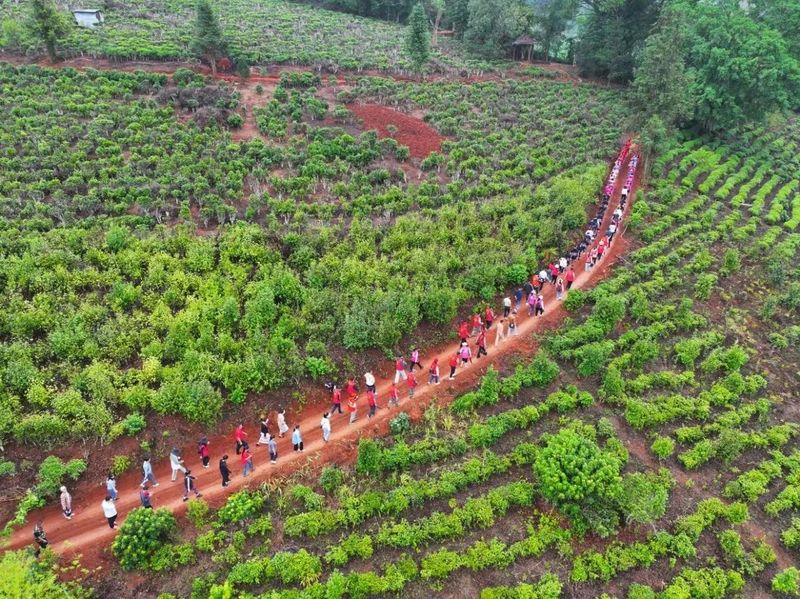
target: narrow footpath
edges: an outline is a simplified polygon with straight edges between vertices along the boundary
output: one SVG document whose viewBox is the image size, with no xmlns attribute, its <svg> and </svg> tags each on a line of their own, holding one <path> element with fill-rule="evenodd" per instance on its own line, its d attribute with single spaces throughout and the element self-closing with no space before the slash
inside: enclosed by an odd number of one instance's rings
<svg viewBox="0 0 800 599">
<path fill-rule="evenodd" d="M 475 386 L 489 365 L 501 364 L 504 358 L 513 353 L 531 353 L 537 348 L 533 333 L 557 328 L 567 315 L 562 303 L 556 300 L 554 284 L 547 284 L 544 291 L 545 313 L 541 316 L 528 316 L 524 300 L 517 316 L 518 334 L 494 346 L 495 326 L 487 332 L 487 355 L 458 370 L 455 380 L 448 380 L 448 360 L 458 351 L 460 340 L 421 350 L 422 371 L 417 371 L 419 384 L 413 400 L 409 399 L 405 383 L 401 381 L 398 387 L 401 399 L 399 407 L 387 408 L 387 401 L 393 379 L 376 377 L 378 409 L 376 416 L 368 419 L 365 392 L 359 396 L 358 420 L 350 425 L 348 414 L 331 416 L 332 434 L 328 444 L 322 440 L 320 420 L 328 405 L 308 405 L 298 414 L 287 408 L 286 419 L 291 431 L 277 441 L 279 457 L 276 464 L 270 464 L 266 446 L 255 447 L 258 436 L 257 414 L 245 426 L 255 466 L 254 472 L 245 478 L 241 474 L 242 468 L 234 447 L 234 432 L 210 438 L 210 467 L 203 469 L 195 444 L 180 449 L 186 465 L 197 478 L 196 484 L 204 499 L 214 506 L 221 505 L 230 494 L 246 488 L 255 488 L 264 481 L 279 479 L 310 465 L 347 462 L 353 459 L 359 438 L 384 435 L 388 430 L 388 421 L 402 411 L 407 411 L 415 420 L 434 399 L 442 406 Z M 63 518 L 57 496 L 47 507 L 29 513 L 26 524 L 17 529 L 11 537 L 9 548 L 15 549 L 33 545 L 32 525 L 41 519 L 52 549 L 64 557 L 81 556 L 82 567 L 93 568 L 111 561 L 110 546 L 128 512 L 139 506 L 142 454 L 130 455 L 135 467 L 116 479 L 119 495 L 116 505 L 119 516 L 115 530 L 109 528 L 100 505 L 105 495 L 105 487 L 98 484 L 95 490 L 73 493 L 73 520 Z M 584 270 L 585 254 L 575 262 L 576 278 L 573 289 L 588 289 L 602 281 L 618 258 L 625 253 L 628 243 L 624 235 L 628 216 L 640 180 L 638 171 L 620 226 L 613 243 L 600 261 L 589 271 Z M 167 508 L 180 517 L 185 513 L 186 505 L 183 501 L 183 475 L 179 472 L 176 482 L 171 482 L 171 471 L 168 457 L 153 463 L 154 473 L 159 486 L 151 489 L 151 500 L 155 508 Z M 612 213 L 618 204 L 629 161 L 636 151 L 632 148 L 623 164 L 597 237 L 591 247 L 595 247 L 611 223 Z M 225 452 L 233 475 L 229 487 L 222 488 L 217 462 Z M 427 385 L 427 366 L 438 356 L 441 373 L 441 385 Z M 291 430 L 296 424 L 300 425 L 306 450 L 301 453 L 292 451 Z M 495 309 L 498 323 L 503 307 L 498 303 Z M 475 354 L 475 338 L 470 337 L 470 346 Z M 356 380 L 363 389 L 362 372 Z"/>
</svg>

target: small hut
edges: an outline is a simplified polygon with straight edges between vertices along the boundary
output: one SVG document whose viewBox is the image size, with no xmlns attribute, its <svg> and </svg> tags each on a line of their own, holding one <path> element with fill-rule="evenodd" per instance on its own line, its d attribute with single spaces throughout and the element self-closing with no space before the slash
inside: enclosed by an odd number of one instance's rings
<svg viewBox="0 0 800 599">
<path fill-rule="evenodd" d="M 535 41 L 529 34 L 523 34 L 512 43 L 513 49 L 513 58 L 516 60 L 526 60 L 530 62 L 532 58 Z"/>
<path fill-rule="evenodd" d="M 72 11 L 73 15 L 78 26 L 92 29 L 97 25 L 103 23 L 103 17 L 101 11 L 98 9 L 76 9 Z"/>
</svg>

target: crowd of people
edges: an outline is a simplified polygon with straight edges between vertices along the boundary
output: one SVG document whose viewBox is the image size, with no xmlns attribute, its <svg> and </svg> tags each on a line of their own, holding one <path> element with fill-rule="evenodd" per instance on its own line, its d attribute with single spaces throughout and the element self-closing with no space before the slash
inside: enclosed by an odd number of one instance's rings
<svg viewBox="0 0 800 599">
<path fill-rule="evenodd" d="M 576 281 L 575 265 L 583 258 L 586 272 L 590 270 L 603 258 L 617 233 L 636 174 L 638 155 L 631 157 L 618 204 L 604 233 L 600 232 L 621 170 L 630 149 L 629 140 L 621 150 L 608 177 L 597 210 L 580 242 L 558 260 L 549 263 L 502 301 L 502 314 L 499 318 L 490 304 L 456 326 L 460 347 L 448 358 L 449 380 L 454 380 L 458 370 L 487 355 L 488 335 L 494 330 L 494 348 L 519 332 L 519 313 L 524 302 L 529 317 L 542 316 L 545 312 L 544 290 L 548 284 L 553 285 L 556 301 L 561 301 Z M 361 399 L 361 389 L 354 376 L 350 376 L 342 388 L 335 382 L 325 384 L 331 395 L 330 406 L 323 414 L 319 424 L 323 443 L 329 443 L 332 432 L 332 418 L 337 413 L 348 418 L 350 423 L 356 422 Z M 260 415 L 256 448 L 265 445 L 271 464 L 277 464 L 279 457 L 277 440 L 285 437 L 291 429 L 290 441 L 294 452 L 304 452 L 303 437 L 299 423 L 290 428 L 287 422 L 285 409 L 279 408 L 276 413 L 274 428 L 267 412 Z M 414 370 L 424 371 L 419 348 L 414 347 L 407 358 L 399 353 L 394 360 L 394 375 L 386 398 L 388 408 L 399 406 L 402 394 L 412 401 L 420 383 Z M 171 482 L 176 483 L 180 473 L 184 502 L 192 495 L 202 497 L 191 469 L 187 467 L 179 448 L 173 448 L 169 455 Z M 242 477 L 246 477 L 255 469 L 253 452 L 250 447 L 244 421 L 239 423 L 233 434 L 234 450 L 240 461 Z M 109 473 L 104 483 L 106 492 L 101 508 L 110 528 L 116 528 L 118 492 L 114 475 Z M 139 497 L 142 508 L 153 509 L 151 489 L 160 486 L 154 475 L 150 456 L 145 456 L 142 463 L 143 478 L 140 484 Z M 368 370 L 363 376 L 369 420 L 375 416 L 379 407 L 375 375 Z M 207 437 L 202 437 L 197 444 L 199 467 L 210 468 L 210 444 Z M 232 475 L 228 454 L 223 452 L 218 464 L 222 488 L 229 486 Z M 438 358 L 433 358 L 428 366 L 427 385 L 439 385 L 441 381 L 441 367 Z M 68 520 L 73 518 L 72 498 L 66 487 L 61 486 L 60 500 L 63 516 Z M 40 550 L 49 544 L 40 520 L 34 528 L 34 539 Z M 470 338 L 474 339 L 474 351 L 470 344 Z"/>
</svg>

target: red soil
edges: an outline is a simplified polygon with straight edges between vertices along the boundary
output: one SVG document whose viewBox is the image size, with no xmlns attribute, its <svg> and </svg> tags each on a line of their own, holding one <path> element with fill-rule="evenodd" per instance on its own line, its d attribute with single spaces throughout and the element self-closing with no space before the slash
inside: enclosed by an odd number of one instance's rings
<svg viewBox="0 0 800 599">
<path fill-rule="evenodd" d="M 411 156 L 415 158 L 425 158 L 432 152 L 440 152 L 443 139 L 434 128 L 419 119 L 380 105 L 370 104 L 361 105 L 355 104 L 347 106 L 349 110 L 362 120 L 365 129 L 376 129 L 381 137 L 391 137 L 395 139 L 401 144 L 409 147 Z M 397 128 L 397 133 L 391 133 L 388 129 L 389 124 Z"/>
<path fill-rule="evenodd" d="M 366 418 L 365 399 L 360 399 L 359 418 L 354 424 L 348 424 L 347 416 L 337 415 L 331 418 L 333 431 L 330 442 L 324 444 L 319 428 L 321 413 L 327 409 L 326 399 L 309 404 L 298 413 L 287 411 L 287 422 L 290 426 L 299 423 L 304 436 L 306 452 L 294 453 L 288 436 L 278 442 L 280 459 L 276 465 L 269 465 L 266 450 L 254 447 L 258 436 L 257 426 L 247 422 L 256 469 L 247 479 L 240 475 L 241 467 L 233 449 L 233 433 L 210 438 L 211 468 L 201 468 L 194 445 L 182 448 L 182 454 L 197 479 L 197 485 L 211 506 L 221 505 L 231 493 L 246 488 L 253 488 L 266 480 L 278 480 L 309 466 L 319 467 L 327 463 L 349 463 L 355 459 L 358 439 L 363 436 L 379 436 L 387 433 L 389 420 L 401 410 L 408 411 L 413 419 L 418 419 L 427 405 L 435 400 L 443 406 L 476 384 L 489 365 L 502 363 L 515 354 L 533 352 L 538 344 L 531 334 L 560 326 L 567 314 L 562 304 L 556 301 L 552 284 L 545 288 L 545 315 L 538 317 L 528 317 L 524 305 L 518 316 L 519 333 L 495 348 L 493 331 L 489 332 L 488 345 L 489 355 L 460 369 L 455 380 L 447 381 L 449 357 L 457 351 L 458 340 L 423 351 L 422 361 L 426 367 L 435 356 L 439 358 L 443 385 L 426 385 L 427 371 L 418 374 L 420 384 L 414 399 L 410 400 L 402 383 L 400 408 L 392 409 L 385 407 L 391 381 L 380 374 L 386 370 L 376 364 L 377 394 L 381 408 L 373 419 Z M 74 518 L 69 521 L 64 519 L 56 500 L 47 507 L 29 514 L 28 524 L 42 519 L 53 549 L 63 556 L 82 555 L 82 566 L 89 569 L 104 565 L 114 567 L 109 547 L 117 532 L 109 529 L 99 506 L 106 490 L 99 484 L 83 484 L 73 491 Z M 155 508 L 168 508 L 178 515 L 185 514 L 180 473 L 178 482 L 171 483 L 168 459 L 154 462 L 155 477 L 161 484 L 151 492 Z M 590 288 L 605 278 L 628 244 L 622 230 L 601 261 L 590 272 L 584 272 L 579 259 L 574 288 Z M 135 456 L 136 469 L 118 477 L 119 498 L 117 504 L 120 526 L 127 512 L 139 506 L 140 456 Z M 221 488 L 217 462 L 223 452 L 230 454 L 229 464 L 234 473 L 229 487 Z M 31 527 L 27 525 L 16 530 L 11 539 L 10 548 L 19 548 L 32 544 Z M 611 206 L 618 198 L 624 175 L 619 178 Z M 600 231 L 606 231 L 613 210 L 609 209 Z"/>
</svg>

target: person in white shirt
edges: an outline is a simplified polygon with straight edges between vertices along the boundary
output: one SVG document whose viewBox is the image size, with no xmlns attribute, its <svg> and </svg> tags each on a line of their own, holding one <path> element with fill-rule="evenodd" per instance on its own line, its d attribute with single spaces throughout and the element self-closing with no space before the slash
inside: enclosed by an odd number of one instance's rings
<svg viewBox="0 0 800 599">
<path fill-rule="evenodd" d="M 328 412 L 325 412 L 321 420 L 320 425 L 322 429 L 322 434 L 324 442 L 328 443 L 331 433 L 331 425 Z"/>
<path fill-rule="evenodd" d="M 365 385 L 368 391 L 376 392 L 376 381 L 374 375 L 369 371 L 364 374 Z"/>
<path fill-rule="evenodd" d="M 170 454 L 170 465 L 172 470 L 172 474 L 171 478 L 172 482 L 176 481 L 177 472 L 180 471 L 184 473 L 186 472 L 186 468 L 182 465 L 183 461 L 180 455 L 180 451 L 175 447 Z"/>
<path fill-rule="evenodd" d="M 504 318 L 508 317 L 511 311 L 512 307 L 512 300 L 510 297 L 506 296 L 503 300 L 503 312 Z"/>
<path fill-rule="evenodd" d="M 107 495 L 101 504 L 102 509 L 105 516 L 111 529 L 115 529 L 115 523 L 117 516 L 117 511 L 114 503 L 110 495 Z"/>
<path fill-rule="evenodd" d="M 279 433 L 279 437 L 283 438 L 283 436 L 290 430 L 286 422 L 285 415 L 285 409 L 281 408 L 278 413 L 277 418 L 277 422 Z"/>
<path fill-rule="evenodd" d="M 70 494 L 65 486 L 61 486 L 60 489 L 61 492 L 60 497 L 60 501 L 63 513 L 65 518 L 69 520 L 72 519 L 72 499 Z"/>
</svg>

